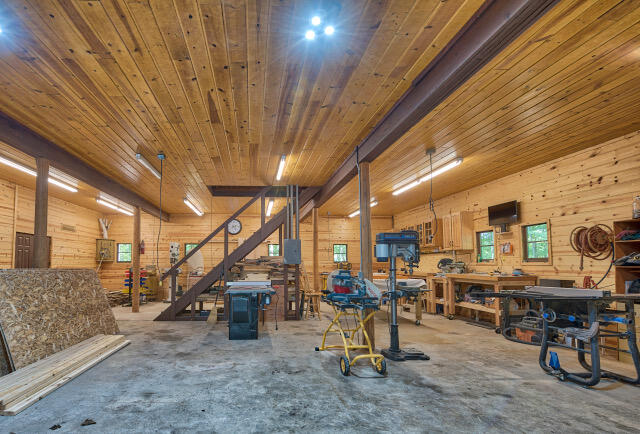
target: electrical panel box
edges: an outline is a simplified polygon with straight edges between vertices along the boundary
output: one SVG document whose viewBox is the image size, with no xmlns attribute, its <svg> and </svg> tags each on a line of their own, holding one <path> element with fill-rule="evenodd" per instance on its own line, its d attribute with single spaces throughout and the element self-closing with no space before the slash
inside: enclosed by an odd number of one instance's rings
<svg viewBox="0 0 640 434">
<path fill-rule="evenodd" d="M 301 264 L 301 239 L 283 239 L 283 252 L 284 264 Z"/>
<path fill-rule="evenodd" d="M 177 242 L 170 242 L 170 262 L 171 264 L 175 264 L 179 260 L 180 252 L 180 244 Z"/>
<path fill-rule="evenodd" d="M 96 261 L 109 262 L 113 262 L 115 259 L 115 240 L 107 239 L 96 239 Z"/>
</svg>

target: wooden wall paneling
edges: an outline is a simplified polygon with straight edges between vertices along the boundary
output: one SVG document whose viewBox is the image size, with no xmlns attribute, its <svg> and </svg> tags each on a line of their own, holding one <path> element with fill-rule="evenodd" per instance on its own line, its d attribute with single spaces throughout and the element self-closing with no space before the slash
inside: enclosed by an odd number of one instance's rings
<svg viewBox="0 0 640 434">
<path fill-rule="evenodd" d="M 497 243 L 510 241 L 514 244 L 514 255 L 501 255 L 499 251 L 495 263 L 489 264 L 476 263 L 475 252 L 462 257 L 473 269 L 479 271 L 491 271 L 497 267 L 507 272 L 517 267 L 541 277 L 574 279 L 581 286 L 583 276 L 590 275 L 597 281 L 608 268 L 608 261 L 585 260 L 585 270 L 579 271 L 579 255 L 570 248 L 568 238 L 571 231 L 575 226 L 602 223 L 611 225 L 613 220 L 630 218 L 632 199 L 640 189 L 640 181 L 637 176 L 640 165 L 640 132 L 636 132 L 588 149 L 471 189 L 436 200 L 436 211 L 439 216 L 456 211 L 471 211 L 474 217 L 474 231 L 484 230 L 487 226 L 487 206 L 514 199 L 520 201 L 521 223 L 512 227 L 513 236 L 506 238 L 496 236 Z M 552 264 L 526 263 L 522 261 L 520 225 L 549 221 L 552 259 Z M 414 224 L 427 216 L 428 210 L 423 206 L 397 214 L 394 218 L 396 229 Z M 419 272 L 434 272 L 437 261 L 448 254 L 428 254 L 422 256 Z M 609 276 L 601 286 L 606 289 L 613 285 L 613 277 Z"/>
<path fill-rule="evenodd" d="M 48 207 L 48 233 L 51 238 L 51 268 L 95 268 L 95 239 L 101 237 L 98 224 L 99 213 L 50 196 Z M 13 264 L 13 256 L 15 232 L 33 233 L 34 223 L 35 197 L 35 191 L 31 189 L 20 187 L 19 194 L 15 195 L 16 185 L 0 178 L 0 268 L 11 268 Z"/>
</svg>

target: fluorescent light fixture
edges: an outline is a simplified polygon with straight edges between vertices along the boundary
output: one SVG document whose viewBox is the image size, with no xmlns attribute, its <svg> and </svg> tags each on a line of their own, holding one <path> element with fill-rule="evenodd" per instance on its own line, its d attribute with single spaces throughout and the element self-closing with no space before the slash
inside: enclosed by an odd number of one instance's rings
<svg viewBox="0 0 640 434">
<path fill-rule="evenodd" d="M 32 176 L 37 176 L 37 172 L 34 170 L 9 159 L 0 156 L 0 162 Z M 78 191 L 76 187 L 62 182 L 49 176 L 48 178 L 48 182 L 62 188 L 74 193 Z M 50 172 L 52 171 L 50 168 Z M 71 179 L 71 177 L 67 177 Z"/>
<path fill-rule="evenodd" d="M 315 32 L 312 30 L 307 30 L 305 34 L 305 38 L 308 40 L 313 40 L 315 37 Z"/>
<path fill-rule="evenodd" d="M 329 36 L 334 34 L 335 30 L 333 26 L 327 26 L 328 27 L 325 27 L 324 32 L 326 35 L 330 35 Z"/>
<path fill-rule="evenodd" d="M 377 205 L 379 203 L 374 199 L 376 198 L 371 198 L 370 207 L 371 208 Z M 348 216 L 350 218 L 354 217 L 360 214 L 360 210 L 359 209 L 355 211 Z"/>
<path fill-rule="evenodd" d="M 270 200 L 269 200 L 266 212 L 266 216 L 269 217 L 271 214 L 273 208 L 274 202 L 274 200 L 272 199 Z"/>
<path fill-rule="evenodd" d="M 184 198 L 184 202 L 193 212 L 199 216 L 203 216 L 203 212 L 198 209 L 193 203 L 186 198 Z"/>
<path fill-rule="evenodd" d="M 142 154 L 138 153 L 136 153 L 136 159 L 146 168 L 155 176 L 160 180 L 161 176 L 158 170 L 152 165 L 145 158 Z"/>
<path fill-rule="evenodd" d="M 286 155 L 283 154 L 281 157 L 276 177 L 277 182 L 278 181 L 280 181 L 282 177 L 285 165 L 286 159 Z"/>
<path fill-rule="evenodd" d="M 96 198 L 97 203 L 115 210 L 129 216 L 133 216 L 133 208 L 118 199 L 100 191 L 98 198 Z"/>
<path fill-rule="evenodd" d="M 0 162 L 32 176 L 36 176 L 36 171 L 20 164 L 8 159 L 1 156 L 0 157 Z"/>
<path fill-rule="evenodd" d="M 461 164 L 464 158 L 458 158 L 453 161 L 424 176 L 419 179 L 412 182 L 392 192 L 393 195 L 398 195 L 407 191 L 415 187 L 421 183 L 429 180 Z"/>
<path fill-rule="evenodd" d="M 50 177 L 49 176 L 48 181 L 49 183 L 53 184 L 69 191 L 75 193 L 79 190 L 78 189 L 72 186 L 68 185 Z"/>
<path fill-rule="evenodd" d="M 129 216 L 133 216 L 133 213 L 129 211 L 119 207 L 116 205 L 101 199 L 96 199 L 97 203 L 103 205 L 120 212 Z"/>
<path fill-rule="evenodd" d="M 313 18 L 312 16 L 311 23 L 312 25 L 317 26 L 321 24 L 321 18 L 318 16 L 314 16 Z"/>
</svg>

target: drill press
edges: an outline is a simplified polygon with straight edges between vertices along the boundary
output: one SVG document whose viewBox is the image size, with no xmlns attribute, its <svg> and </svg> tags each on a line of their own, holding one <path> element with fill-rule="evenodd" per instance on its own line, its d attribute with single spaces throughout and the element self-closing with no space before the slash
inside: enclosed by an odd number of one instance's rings
<svg viewBox="0 0 640 434">
<path fill-rule="evenodd" d="M 376 236 L 375 254 L 378 262 L 386 262 L 388 259 L 390 263 L 389 270 L 389 285 L 390 289 L 388 293 L 391 306 L 390 347 L 382 352 L 385 358 L 396 361 L 413 360 L 429 360 L 429 356 L 418 350 L 406 348 L 403 351 L 399 346 L 399 341 L 397 317 L 397 299 L 402 297 L 403 292 L 397 289 L 396 272 L 396 258 L 400 257 L 409 269 L 409 274 L 412 274 L 413 268 L 417 266 L 419 262 L 419 235 L 417 231 L 403 231 L 396 233 L 378 233 Z"/>
</svg>

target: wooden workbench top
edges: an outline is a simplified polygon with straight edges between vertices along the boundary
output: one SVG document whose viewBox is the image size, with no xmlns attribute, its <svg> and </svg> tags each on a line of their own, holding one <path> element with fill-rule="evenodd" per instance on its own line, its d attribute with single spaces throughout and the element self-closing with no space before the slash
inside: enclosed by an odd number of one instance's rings
<svg viewBox="0 0 640 434">
<path fill-rule="evenodd" d="M 493 282 L 506 281 L 529 281 L 538 279 L 536 275 L 522 275 L 518 276 L 512 275 L 494 275 L 475 273 L 465 273 L 461 274 L 455 273 L 449 273 L 445 275 L 447 279 L 448 278 L 459 280 L 465 279 L 481 281 L 489 281 Z"/>
</svg>

